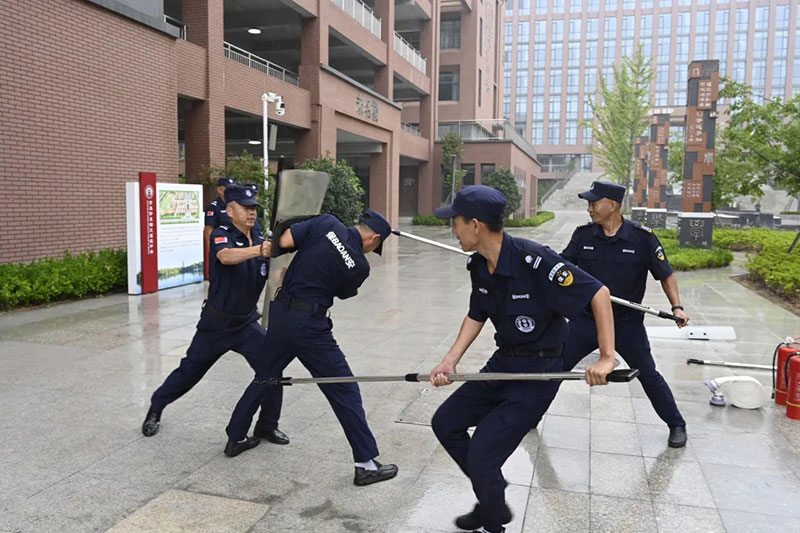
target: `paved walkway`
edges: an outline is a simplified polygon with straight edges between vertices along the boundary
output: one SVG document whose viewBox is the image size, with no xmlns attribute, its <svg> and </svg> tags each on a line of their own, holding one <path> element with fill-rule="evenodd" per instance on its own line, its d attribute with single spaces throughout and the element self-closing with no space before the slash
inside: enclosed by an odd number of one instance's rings
<svg viewBox="0 0 800 533">
<path fill-rule="evenodd" d="M 368 417 L 386 462 L 397 462 L 401 472 L 395 480 L 366 488 L 353 487 L 351 455 L 343 435 L 320 391 L 305 385 L 287 389 L 281 428 L 293 439 L 285 448 L 266 443 L 232 460 L 223 455 L 226 419 L 252 375 L 242 356 L 227 354 L 195 389 L 165 411 L 159 435 L 143 439 L 139 428 L 152 392 L 179 362 L 191 338 L 205 290 L 201 284 L 142 297 L 112 296 L 0 316 L 0 531 L 176 531 L 419 532 L 454 531 L 452 517 L 470 509 L 474 501 L 469 484 L 439 446 L 428 425 L 432 412 L 453 388 L 434 390 L 422 384 L 366 384 L 362 386 Z M 590 389 L 581 383 L 566 383 L 544 421 L 527 438 L 505 466 L 508 499 L 515 515 L 508 532 L 583 531 L 800 531 L 800 422 L 789 421 L 774 405 L 755 411 L 711 407 L 702 380 L 732 374 L 726 369 L 684 365 L 687 357 L 769 363 L 775 345 L 788 335 L 800 335 L 800 319 L 728 279 L 743 270 L 734 267 L 678 275 L 684 303 L 695 324 L 734 325 L 737 341 L 652 340 L 659 367 L 671 384 L 689 426 L 689 445 L 680 451 L 666 448 L 667 430 L 657 418 L 638 383 Z M 334 305 L 334 331 L 356 374 L 426 372 L 438 362 L 454 338 L 467 307 L 469 289 L 464 257 L 394 237 L 382 258 L 372 257 L 373 273 L 357 298 Z M 584 214 L 562 213 L 539 229 L 514 231 L 561 249 Z M 459 369 L 476 371 L 492 351 L 492 328 L 488 325 Z M 453 244 L 445 228 L 405 228 Z M 667 302 L 653 281 L 645 303 L 664 308 Z M 295 363 L 285 375 L 307 375 Z M 666 322 L 648 317 L 647 325 L 660 326 Z M 769 384 L 767 372 L 750 373 Z"/>
</svg>

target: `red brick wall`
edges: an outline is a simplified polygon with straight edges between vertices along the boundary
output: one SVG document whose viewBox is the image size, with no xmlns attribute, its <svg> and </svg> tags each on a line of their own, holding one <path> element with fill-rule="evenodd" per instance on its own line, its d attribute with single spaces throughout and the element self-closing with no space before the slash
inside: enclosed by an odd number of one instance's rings
<svg viewBox="0 0 800 533">
<path fill-rule="evenodd" d="M 28 261 L 35 258 L 61 255 L 66 250 L 73 252 L 126 246 L 125 182 L 135 180 L 139 171 L 156 172 L 160 181 L 176 181 L 178 172 L 177 141 L 177 85 L 173 56 L 174 38 L 81 0 L 0 0 L 0 73 L 0 219 L 6 227 L 27 228 L 24 237 L 19 230 L 0 232 L 0 263 Z"/>
</svg>

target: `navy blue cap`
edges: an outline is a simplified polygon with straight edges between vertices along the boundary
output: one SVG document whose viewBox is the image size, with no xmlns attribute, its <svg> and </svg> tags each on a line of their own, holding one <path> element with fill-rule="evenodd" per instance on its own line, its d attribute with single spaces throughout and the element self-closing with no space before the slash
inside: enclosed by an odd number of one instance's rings
<svg viewBox="0 0 800 533">
<path fill-rule="evenodd" d="M 256 194 L 258 194 L 259 190 L 258 189 L 258 185 L 253 183 L 247 183 L 242 185 L 243 187 L 248 188 L 254 192 Z"/>
<path fill-rule="evenodd" d="M 392 234 L 391 226 L 385 218 L 379 213 L 371 209 L 367 209 L 359 218 L 359 222 L 364 224 L 380 235 L 381 239 L 381 242 L 374 252 L 381 256 L 383 243 Z"/>
<path fill-rule="evenodd" d="M 469 220 L 474 218 L 486 223 L 502 223 L 506 202 L 506 198 L 499 190 L 483 185 L 473 185 L 462 188 L 456 195 L 453 204 L 440 207 L 435 210 L 435 216 L 439 218 L 451 218 L 457 215 L 463 216 Z"/>
<path fill-rule="evenodd" d="M 578 197 L 593 202 L 599 200 L 602 198 L 608 198 L 619 203 L 622 203 L 626 190 L 624 186 L 619 184 L 607 181 L 594 181 L 590 187 L 589 191 L 583 192 L 578 194 Z"/>
<path fill-rule="evenodd" d="M 222 177 L 218 179 L 217 184 L 218 187 L 226 187 L 235 183 L 235 180 L 231 177 Z"/>
<path fill-rule="evenodd" d="M 233 202 L 243 206 L 256 206 L 259 204 L 255 198 L 255 195 L 251 189 L 238 185 L 230 185 L 225 188 L 225 199 L 226 203 Z"/>
</svg>

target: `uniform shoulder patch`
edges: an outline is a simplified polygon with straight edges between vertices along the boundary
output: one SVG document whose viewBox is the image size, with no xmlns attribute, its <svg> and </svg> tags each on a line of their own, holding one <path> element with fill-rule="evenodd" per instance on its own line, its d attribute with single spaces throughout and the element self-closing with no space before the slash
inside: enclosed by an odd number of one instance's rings
<svg viewBox="0 0 800 533">
<path fill-rule="evenodd" d="M 635 223 L 633 223 L 633 226 L 638 229 L 642 230 L 649 233 L 653 233 L 653 231 L 650 227 L 643 225 Z"/>
<path fill-rule="evenodd" d="M 229 231 L 229 227 L 225 225 L 221 225 L 217 227 L 219 228 L 227 231 L 228 229 Z"/>
</svg>

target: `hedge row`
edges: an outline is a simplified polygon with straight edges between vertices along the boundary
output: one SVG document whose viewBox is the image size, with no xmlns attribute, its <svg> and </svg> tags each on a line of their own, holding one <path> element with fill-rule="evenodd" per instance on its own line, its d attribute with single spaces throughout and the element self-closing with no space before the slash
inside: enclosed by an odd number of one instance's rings
<svg viewBox="0 0 800 533">
<path fill-rule="evenodd" d="M 532 227 L 540 225 L 554 218 L 555 214 L 549 211 L 540 211 L 535 217 L 524 219 L 506 219 L 504 223 L 505 227 Z M 415 216 L 412 220 L 412 225 L 445 226 L 449 224 L 447 219 L 440 219 L 434 216 Z"/>
<path fill-rule="evenodd" d="M 12 263 L 0 265 L 0 310 L 43 303 L 66 299 L 81 298 L 91 295 L 100 294 L 125 287 L 127 280 L 127 255 L 125 251 L 108 249 L 96 253 L 92 252 L 73 255 L 66 253 L 63 258 L 38 260 L 28 264 L 16 264 Z"/>
</svg>

